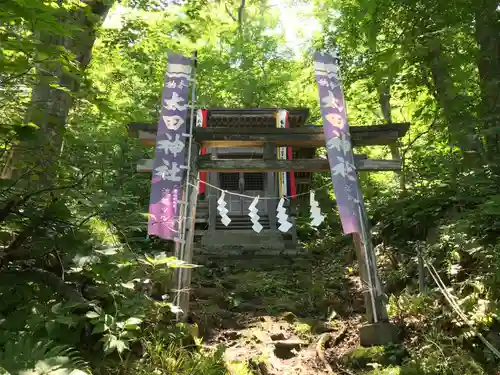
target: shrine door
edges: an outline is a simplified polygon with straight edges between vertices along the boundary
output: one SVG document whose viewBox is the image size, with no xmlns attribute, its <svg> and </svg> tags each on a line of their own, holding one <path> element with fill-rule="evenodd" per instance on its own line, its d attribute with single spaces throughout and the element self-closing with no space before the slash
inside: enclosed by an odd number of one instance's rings
<svg viewBox="0 0 500 375">
<path fill-rule="evenodd" d="M 250 197 L 244 197 L 233 194 L 226 194 L 226 198 L 228 214 L 230 216 L 248 215 L 249 211 L 248 208 L 255 196 L 265 197 L 265 173 L 261 172 L 253 172 L 249 173 L 245 172 L 221 172 L 219 175 L 220 188 L 226 191 L 245 195 Z M 257 206 L 259 215 L 262 216 L 262 214 L 266 212 L 266 205 L 264 200 L 259 200 Z"/>
</svg>

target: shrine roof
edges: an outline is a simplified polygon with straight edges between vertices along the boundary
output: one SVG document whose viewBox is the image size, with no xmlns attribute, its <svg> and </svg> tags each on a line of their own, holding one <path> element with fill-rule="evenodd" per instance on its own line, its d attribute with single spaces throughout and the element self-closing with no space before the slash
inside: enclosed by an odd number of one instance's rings
<svg viewBox="0 0 500 375">
<path fill-rule="evenodd" d="M 324 147 L 325 143 L 323 126 L 305 124 L 310 112 L 307 108 L 283 108 L 289 112 L 290 129 L 276 128 L 276 118 L 277 108 L 232 109 L 228 108 L 212 108 L 207 110 L 207 128 L 194 128 L 195 138 L 207 147 L 262 147 L 265 142 L 270 142 L 280 146 L 291 146 L 297 148 L 311 148 Z M 362 146 L 383 145 L 392 144 L 405 135 L 411 125 L 407 123 L 392 123 L 390 124 L 376 124 L 365 126 L 350 126 L 350 131 L 354 147 Z M 158 122 L 153 123 L 130 123 L 127 128 L 130 136 L 139 138 L 144 145 L 151 146 L 155 145 Z"/>
<path fill-rule="evenodd" d="M 226 108 L 211 108 L 207 110 L 207 127 L 255 127 L 276 128 L 276 122 L 275 115 L 279 108 L 254 108 L 248 109 Z M 290 127 L 294 128 L 303 126 L 309 116 L 309 108 L 282 108 L 288 111 Z M 157 124 L 131 123 L 129 129 L 146 131 L 156 129 Z M 190 113 L 188 113 L 188 119 L 188 124 L 190 120 Z"/>
<path fill-rule="evenodd" d="M 260 127 L 276 127 L 276 120 L 275 116 L 279 108 L 263 108 L 241 109 L 213 108 L 215 109 L 208 109 L 207 123 L 207 127 L 255 126 Z M 309 108 L 282 108 L 288 111 L 290 128 L 299 127 L 305 124 L 306 121 L 309 116 Z"/>
</svg>

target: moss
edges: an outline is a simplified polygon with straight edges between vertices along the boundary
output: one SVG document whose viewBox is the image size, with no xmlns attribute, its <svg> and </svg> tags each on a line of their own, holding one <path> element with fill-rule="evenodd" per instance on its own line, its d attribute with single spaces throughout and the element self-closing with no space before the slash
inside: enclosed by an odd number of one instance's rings
<svg viewBox="0 0 500 375">
<path fill-rule="evenodd" d="M 388 366 L 390 367 L 382 368 L 377 368 L 368 372 L 365 372 L 362 374 L 367 375 L 400 375 L 404 374 L 403 369 L 398 366 Z"/>
<path fill-rule="evenodd" d="M 376 346 L 367 348 L 363 347 L 359 347 L 349 352 L 343 356 L 342 361 L 344 364 L 350 367 L 364 368 L 368 366 L 369 363 L 377 363 L 382 364 L 385 352 L 385 348 L 381 346 Z"/>
<path fill-rule="evenodd" d="M 395 345 L 391 345 L 389 346 L 385 346 L 363 347 L 359 347 L 348 353 L 342 358 L 342 362 L 346 365 L 353 368 L 365 368 L 372 364 L 379 364 L 384 366 L 395 365 L 400 365 L 407 354 L 406 350 L 403 347 Z"/>
<path fill-rule="evenodd" d="M 231 374 L 240 375 L 252 375 L 252 371 L 248 368 L 248 364 L 245 362 L 232 361 L 227 363 L 226 364 L 227 369 L 229 370 Z"/>
<path fill-rule="evenodd" d="M 398 366 L 388 366 L 390 367 L 378 368 L 374 369 L 370 371 L 362 373 L 365 375 L 426 375 L 426 373 L 425 373 L 420 370 L 413 367 L 409 367 L 405 366 L 402 367 Z"/>
<path fill-rule="evenodd" d="M 310 338 L 310 337 L 312 333 L 312 329 L 311 325 L 305 322 L 295 322 L 294 326 L 294 330 L 297 335 L 302 338 Z"/>
</svg>

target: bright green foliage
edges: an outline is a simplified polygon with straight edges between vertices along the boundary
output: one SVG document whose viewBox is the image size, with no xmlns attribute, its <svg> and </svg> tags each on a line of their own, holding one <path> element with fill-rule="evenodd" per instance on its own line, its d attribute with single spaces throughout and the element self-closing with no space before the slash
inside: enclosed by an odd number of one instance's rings
<svg viewBox="0 0 500 375">
<path fill-rule="evenodd" d="M 118 371 L 124 371 L 128 374 L 148 375 L 156 373 L 161 369 L 162 372 L 168 374 L 191 375 L 225 375 L 227 374 L 222 357 L 225 349 L 222 346 L 211 352 L 204 350 L 200 352 L 186 350 L 175 345 L 153 339 L 147 342 L 146 350 L 148 354 L 147 358 L 139 363 L 135 364 L 133 368 L 120 368 L 110 369 L 111 374 L 122 373 Z"/>
<path fill-rule="evenodd" d="M 8 374 L 27 373 L 35 375 L 53 375 L 57 374 L 72 375 L 84 375 L 88 369 L 87 364 L 80 358 L 75 350 L 70 348 L 56 345 L 52 342 L 47 342 L 35 341 L 27 335 L 22 335 L 17 337 L 13 337 L 5 344 L 5 348 L 0 354 L 0 373 L 7 375 Z"/>
<path fill-rule="evenodd" d="M 281 49 L 282 37 L 265 34 L 266 28 L 275 24 L 276 15 L 261 15 L 259 3 L 247 4 L 245 21 L 240 27 L 226 11 L 224 4 L 191 2 L 179 8 L 171 5 L 162 8 L 150 2 L 128 2 L 136 8 L 121 19 L 118 28 L 100 28 L 88 68 L 80 64 L 72 49 L 61 46 L 57 41 L 74 37 L 82 31 L 66 22 L 68 14 L 86 9 L 82 1 L 68 1 L 58 5 L 54 2 L 12 2 L 0 12 L 2 90 L 0 94 L 2 109 L 0 116 L 5 142 L 2 163 L 7 162 L 14 143 L 40 131 L 39 123 L 24 124 L 31 97 L 31 89 L 40 83 L 46 83 L 58 93 L 65 92 L 72 98 L 72 104 L 64 131 L 64 142 L 55 173 L 49 179 L 43 166 L 27 164 L 19 166 L 30 170 L 18 180 L 1 180 L 0 239 L 3 247 L 0 257 L 0 294 L 4 302 L 0 308 L 0 352 L 7 362 L 17 358 L 6 345 L 20 334 L 33 336 L 33 342 L 54 342 L 46 351 L 27 357 L 26 367 L 53 363 L 51 348 L 73 347 L 94 365 L 103 359 L 116 362 L 136 355 L 137 346 L 145 345 L 150 364 L 147 371 L 139 364 L 134 371 L 146 373 L 161 365 L 175 373 L 223 373 L 220 353 L 211 356 L 183 351 L 178 360 L 176 342 L 181 332 L 166 335 L 169 339 L 154 347 L 151 342 L 168 331 L 175 307 L 168 292 L 173 268 L 184 266 L 162 252 L 164 245 L 159 241 L 145 239 L 146 208 L 148 204 L 150 177 L 135 175 L 135 161 L 144 156 L 144 150 L 128 137 L 125 126 L 130 121 L 156 121 L 160 94 L 168 49 L 199 52 L 199 100 L 202 105 L 219 106 L 315 106 L 314 86 L 308 85 L 308 97 L 300 96 L 303 62 L 291 60 L 289 51 Z M 44 75 L 37 67 L 41 61 L 57 71 L 60 67 L 68 75 L 78 75 L 79 87 L 71 89 L 60 84 L 58 76 Z M 17 370 L 3 361 L 2 366 L 9 372 Z M 54 44 L 43 39 L 43 35 L 53 35 Z M 238 6 L 228 5 L 233 12 Z M 54 136 L 62 135 L 56 130 Z"/>
<path fill-rule="evenodd" d="M 351 367 L 358 368 L 377 367 L 377 365 L 395 365 L 401 363 L 406 355 L 404 348 L 397 346 L 390 346 L 386 347 L 377 346 L 366 348 L 360 347 L 348 353 L 342 358 L 342 362 Z"/>
<path fill-rule="evenodd" d="M 150 177 L 135 174 L 136 160 L 153 156 L 125 133 L 127 122 L 156 122 L 168 50 L 198 52 L 198 105 L 202 107 L 310 107 L 312 123 L 321 123 L 309 49 L 296 56 L 278 29 L 279 10 L 263 1 L 247 1 L 240 18 L 240 2 L 190 1 L 180 7 L 164 0 L 99 1 L 67 0 L 63 1 L 17 0 L 2 3 L 0 11 L 0 160 L 7 165 L 14 146 L 33 138 L 33 154 L 17 167 L 22 173 L 0 181 L 0 369 L 13 374 L 21 370 L 39 373 L 86 371 L 88 366 L 78 358 L 87 358 L 94 371 L 109 369 L 126 374 L 152 374 L 157 369 L 176 374 L 223 374 L 222 349 L 210 354 L 201 349 L 179 349 L 179 339 L 186 339 L 185 329 L 170 322 L 176 308 L 168 292 L 173 268 L 184 266 L 166 254 L 162 241 L 146 240 L 145 229 Z M 389 298 L 389 313 L 406 331 L 410 358 L 398 368 L 364 368 L 374 374 L 481 374 L 497 367 L 499 361 L 483 348 L 447 306 L 427 275 L 427 294 L 417 294 L 416 246 L 434 264 L 476 330 L 493 340 L 498 333 L 500 265 L 499 224 L 498 132 L 500 79 L 497 2 L 460 0 L 456 2 L 420 0 L 397 1 L 327 0 L 316 3 L 315 12 L 324 29 L 313 45 L 340 48 L 350 124 L 361 125 L 390 121 L 411 121 L 411 130 L 399 146 L 405 166 L 401 176 L 388 172 L 361 176 L 380 260 L 381 278 Z M 249 272 L 226 302 L 239 309 L 250 295 L 267 299 L 269 312 L 284 308 L 272 305 L 270 296 L 280 295 L 305 313 L 326 312 L 344 283 L 356 274 L 357 267 L 340 262 L 347 239 L 334 238 L 340 229 L 331 191 L 317 193 L 328 219 L 326 227 L 315 231 L 299 216 L 299 234 L 313 254 L 336 251 L 339 258 L 317 266 L 314 281 L 301 281 L 292 274 L 273 279 L 268 272 Z M 43 141 L 64 139 L 54 155 L 45 155 Z M 111 5 L 113 18 L 100 28 L 96 18 Z M 49 102 L 34 116 L 34 92 Z M 381 147 L 365 152 L 379 158 L 389 155 L 389 149 Z M 326 174 L 316 174 L 313 185 L 322 186 L 331 178 Z M 88 66 L 80 51 L 92 49 L 92 58 Z M 304 290 L 300 299 L 290 292 L 295 284 Z"/>
</svg>

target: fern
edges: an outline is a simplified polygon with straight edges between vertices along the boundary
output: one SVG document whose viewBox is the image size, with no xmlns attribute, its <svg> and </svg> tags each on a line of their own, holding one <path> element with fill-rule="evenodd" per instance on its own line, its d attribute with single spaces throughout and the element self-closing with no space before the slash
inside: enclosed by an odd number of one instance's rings
<svg viewBox="0 0 500 375">
<path fill-rule="evenodd" d="M 57 345 L 51 341 L 46 342 L 36 341 L 25 335 L 21 335 L 17 340 L 7 342 L 4 348 L 0 353 L 0 375 L 11 374 L 36 375 L 64 375 L 68 374 L 75 375 L 84 374 L 88 369 L 87 364 L 80 358 L 75 350 L 66 346 Z"/>
</svg>

